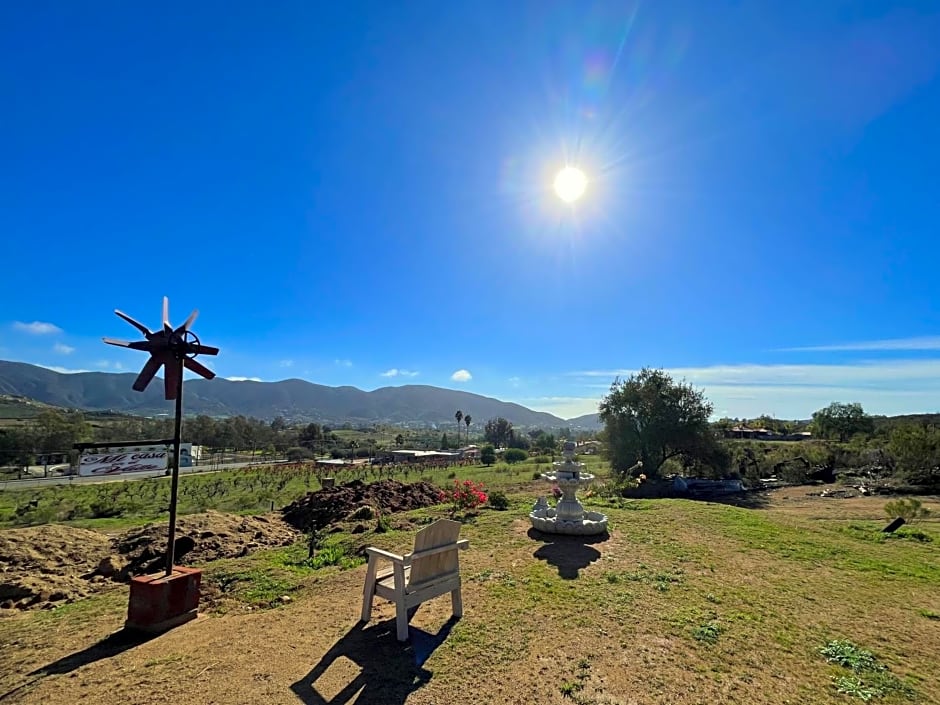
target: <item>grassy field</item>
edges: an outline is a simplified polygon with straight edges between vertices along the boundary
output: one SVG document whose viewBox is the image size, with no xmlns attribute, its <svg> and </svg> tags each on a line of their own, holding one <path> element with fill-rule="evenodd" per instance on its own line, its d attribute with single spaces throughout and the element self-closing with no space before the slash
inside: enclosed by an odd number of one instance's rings
<svg viewBox="0 0 940 705">
<path fill-rule="evenodd" d="M 475 700 L 491 703 L 757 703 L 940 702 L 940 590 L 940 522 L 928 519 L 898 538 L 882 535 L 884 499 L 825 500 L 797 487 L 777 494 L 760 510 L 682 500 L 585 499 L 585 504 L 610 514 L 611 532 L 605 540 L 589 542 L 531 535 L 525 515 L 536 493 L 546 486 L 531 479 L 533 467 L 522 465 L 514 475 L 491 467 L 459 473 L 507 489 L 512 503 L 507 511 L 483 510 L 463 526 L 472 548 L 463 555 L 465 617 L 450 623 L 446 597 L 424 605 L 413 618 L 412 643 L 405 648 L 394 641 L 393 609 L 382 604 L 368 629 L 356 626 L 364 569 L 355 553 L 362 544 L 407 551 L 417 526 L 447 513 L 443 505 L 395 517 L 399 528 L 383 533 L 329 535 L 312 562 L 301 544 L 205 565 L 204 618 L 146 643 L 88 649 L 120 627 L 126 607 L 126 588 L 120 587 L 75 604 L 0 620 L 0 651 L 0 696 L 22 685 L 10 701 L 48 705 L 79 701 L 152 702 L 157 692 L 163 700 L 202 703 L 433 703 Z M 924 501 L 937 515 L 940 507 L 935 498 Z"/>
<path fill-rule="evenodd" d="M 170 482 L 166 477 L 92 484 L 57 485 L 19 489 L 11 482 L 0 495 L 0 529 L 57 522 L 92 528 L 103 526 L 110 528 L 143 523 L 168 513 Z M 319 477 L 325 472 L 308 464 L 232 470 L 202 474 L 180 475 L 179 511 L 182 515 L 211 509 L 237 513 L 256 513 L 282 507 L 307 492 L 320 489 Z M 511 489 L 531 479 L 534 473 L 548 471 L 549 465 L 529 461 L 515 465 L 476 466 L 427 470 L 418 469 L 402 470 L 383 476 L 402 481 L 424 479 L 442 486 L 449 484 L 454 474 L 496 488 Z M 342 469 L 334 473 L 339 483 L 357 477 L 369 482 L 380 477 L 367 466 L 357 466 L 358 470 Z M 607 471 L 599 459 L 589 458 L 584 462 L 592 472 L 606 475 Z"/>
</svg>

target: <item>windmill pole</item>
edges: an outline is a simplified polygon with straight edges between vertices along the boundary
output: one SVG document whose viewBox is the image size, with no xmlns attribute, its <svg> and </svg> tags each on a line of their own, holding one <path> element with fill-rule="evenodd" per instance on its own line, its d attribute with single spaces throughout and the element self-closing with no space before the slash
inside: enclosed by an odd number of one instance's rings
<svg viewBox="0 0 940 705">
<path fill-rule="evenodd" d="M 179 479 L 180 456 L 182 416 L 184 358 L 180 352 L 180 357 L 175 363 L 179 366 L 177 382 L 175 410 L 174 448 L 169 515 L 169 526 L 165 576 L 172 575 L 175 556 L 175 541 L 178 489 Z"/>
</svg>

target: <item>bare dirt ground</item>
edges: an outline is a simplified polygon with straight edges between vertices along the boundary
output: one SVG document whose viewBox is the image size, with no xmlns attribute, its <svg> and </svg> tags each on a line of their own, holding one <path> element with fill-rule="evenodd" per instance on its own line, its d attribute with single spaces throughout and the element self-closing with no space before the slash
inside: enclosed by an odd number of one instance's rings
<svg viewBox="0 0 940 705">
<path fill-rule="evenodd" d="M 167 535 L 167 522 L 156 522 L 142 527 L 111 534 L 53 524 L 0 531 L 0 613 L 6 609 L 48 609 L 64 603 L 70 603 L 107 588 L 113 582 L 128 582 L 132 576 L 158 571 L 164 566 Z M 301 531 L 312 525 L 320 530 L 347 517 L 363 506 L 389 514 L 432 505 L 438 502 L 438 490 L 430 483 L 420 482 L 406 485 L 391 479 L 368 484 L 357 481 L 307 494 L 278 513 L 251 517 L 226 514 L 214 511 L 180 517 L 177 525 L 176 562 L 200 564 L 220 559 L 242 557 L 256 550 L 287 545 L 298 541 Z"/>
<path fill-rule="evenodd" d="M 39 614 L 6 609 L 0 623 L 0 703 L 67 705 L 78 703 L 310 704 L 317 703 L 447 704 L 472 700 L 496 703 L 719 703 L 846 702 L 833 688 L 826 664 L 809 673 L 805 665 L 822 639 L 846 633 L 906 659 L 891 662 L 892 670 L 912 669 L 924 679 L 918 702 L 936 702 L 937 679 L 931 668 L 940 647 L 935 621 L 915 615 L 912 605 L 929 615 L 940 612 L 940 597 L 926 586 L 904 591 L 902 600 L 893 585 L 859 572 L 854 601 L 844 600 L 844 575 L 822 565 L 809 569 L 739 545 L 706 526 L 690 526 L 664 508 L 623 512 L 609 538 L 587 543 L 533 536 L 522 517 L 490 512 L 463 532 L 471 537 L 471 549 L 461 556 L 465 611 L 463 620 L 450 620 L 450 601 L 444 597 L 424 604 L 412 619 L 411 641 L 406 647 L 394 641 L 394 607 L 378 599 L 369 624 L 358 623 L 364 568 L 315 574 L 284 606 L 250 613 L 207 615 L 148 641 L 130 638 L 122 633 L 127 586 L 114 585 L 84 601 Z M 765 511 L 785 518 L 883 521 L 884 498 L 829 499 L 811 495 L 818 487 L 780 490 L 768 496 Z M 703 646 L 686 635 L 713 607 L 728 629 L 716 646 Z M 773 621 L 781 610 L 796 616 L 789 625 Z M 73 552 L 76 572 L 92 564 Z M 401 536 L 389 548 L 405 549 Z M 937 511 L 937 498 L 922 498 Z M 883 630 L 899 625 L 889 640 Z"/>
<path fill-rule="evenodd" d="M 105 589 L 113 582 L 127 582 L 133 576 L 159 570 L 163 564 L 167 537 L 167 524 L 161 522 L 111 535 L 101 532 L 53 524 L 0 531 L 0 607 L 0 614 L 11 609 L 45 609 L 72 602 Z M 183 561 L 195 563 L 242 556 L 254 550 L 285 545 L 296 541 L 300 534 L 283 521 L 279 515 L 244 517 L 211 511 L 179 518 L 177 530 L 177 553 Z"/>
</svg>

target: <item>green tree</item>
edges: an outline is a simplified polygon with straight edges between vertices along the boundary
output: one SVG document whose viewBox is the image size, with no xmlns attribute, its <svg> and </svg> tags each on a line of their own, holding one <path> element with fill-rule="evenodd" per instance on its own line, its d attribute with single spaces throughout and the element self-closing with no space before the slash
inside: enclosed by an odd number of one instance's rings
<svg viewBox="0 0 940 705">
<path fill-rule="evenodd" d="M 660 468 L 665 461 L 674 457 L 681 457 L 688 462 L 707 457 L 717 443 L 708 423 L 713 408 L 702 392 L 683 382 L 675 382 L 664 370 L 644 369 L 625 380 L 615 379 L 608 394 L 600 403 L 600 418 L 604 422 L 611 464 L 614 471 L 622 475 L 640 460 L 644 464 L 637 471 L 652 477 L 658 476 Z"/>
<path fill-rule="evenodd" d="M 512 464 L 524 461 L 528 458 L 528 454 L 525 450 L 514 448 L 507 449 L 504 454 L 504 459 L 507 463 Z"/>
<path fill-rule="evenodd" d="M 898 471 L 905 480 L 914 484 L 933 486 L 940 486 L 940 430 L 935 427 L 916 424 L 906 424 L 892 429 L 887 447 L 895 461 Z"/>
<path fill-rule="evenodd" d="M 457 446 L 460 447 L 460 425 L 463 418 L 463 412 L 458 409 L 455 414 L 455 418 L 457 423 L 457 429 L 458 433 L 457 438 Z"/>
<path fill-rule="evenodd" d="M 469 444 L 469 431 L 472 418 L 469 414 L 464 416 L 464 421 L 466 428 L 466 435 L 465 442 Z M 458 447 L 459 445 L 459 438 L 458 440 Z"/>
<path fill-rule="evenodd" d="M 403 435 L 400 433 L 398 434 L 397 434 L 395 438 L 395 442 L 398 447 L 401 447 L 404 443 L 404 439 Z"/>
<path fill-rule="evenodd" d="M 444 432 L 441 437 L 440 446 L 441 450 L 448 450 L 450 448 L 446 432 Z"/>
<path fill-rule="evenodd" d="M 865 413 L 860 403 L 844 403 L 834 402 L 825 408 L 817 411 L 813 414 L 813 429 L 816 436 L 829 439 L 837 439 L 843 443 L 854 435 L 860 433 L 869 434 L 873 432 L 874 426 L 872 418 Z"/>
<path fill-rule="evenodd" d="M 487 445 L 482 448 L 481 453 L 481 461 L 484 465 L 489 466 L 496 462 L 496 455 L 494 447 L 491 445 Z"/>
<path fill-rule="evenodd" d="M 484 434 L 486 441 L 496 447 L 505 447 L 513 435 L 512 423 L 506 419 L 501 417 L 497 417 L 486 422 L 484 428 Z"/>
</svg>

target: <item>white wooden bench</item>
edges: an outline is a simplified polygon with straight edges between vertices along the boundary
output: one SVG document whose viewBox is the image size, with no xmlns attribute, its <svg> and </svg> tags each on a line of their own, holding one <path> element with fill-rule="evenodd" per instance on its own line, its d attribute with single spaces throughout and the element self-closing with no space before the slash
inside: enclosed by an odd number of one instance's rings
<svg viewBox="0 0 940 705">
<path fill-rule="evenodd" d="M 370 620 L 374 595 L 378 595 L 395 603 L 397 639 L 402 642 L 408 640 L 408 610 L 428 600 L 449 592 L 451 596 L 453 616 L 462 617 L 461 579 L 459 569 L 458 551 L 469 547 L 468 540 L 458 540 L 461 523 L 451 520 L 441 519 L 417 532 L 412 552 L 401 556 L 373 547 L 367 547 L 368 565 L 364 588 L 361 621 L 366 622 Z M 392 566 L 378 573 L 379 560 L 391 561 Z"/>
</svg>

